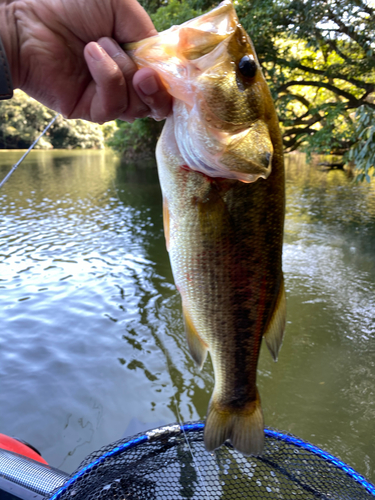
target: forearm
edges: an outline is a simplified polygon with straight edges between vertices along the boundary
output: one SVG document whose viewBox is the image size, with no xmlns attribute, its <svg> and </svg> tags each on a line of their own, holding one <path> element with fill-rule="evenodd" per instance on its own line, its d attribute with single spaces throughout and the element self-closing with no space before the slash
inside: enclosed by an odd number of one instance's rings
<svg viewBox="0 0 375 500">
<path fill-rule="evenodd" d="M 15 2 L 11 0 L 0 0 L 0 34 L 5 51 L 12 78 L 14 88 L 19 87 L 19 46 L 17 32 L 17 25 L 15 11 L 16 13 Z"/>
</svg>

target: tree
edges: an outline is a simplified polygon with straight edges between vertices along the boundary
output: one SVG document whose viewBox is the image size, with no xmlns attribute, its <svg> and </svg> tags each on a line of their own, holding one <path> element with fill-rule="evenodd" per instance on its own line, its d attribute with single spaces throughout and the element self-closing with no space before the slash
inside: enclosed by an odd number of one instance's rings
<svg viewBox="0 0 375 500">
<path fill-rule="evenodd" d="M 56 113 L 17 89 L 14 94 L 14 99 L 0 102 L 0 149 L 27 149 L 43 130 Z M 108 124 L 102 126 L 82 120 L 66 120 L 60 115 L 52 126 L 36 145 L 37 149 L 64 148 L 70 149 L 77 148 L 85 149 L 90 148 L 102 149 L 107 135 L 111 133 L 114 125 Z"/>
<path fill-rule="evenodd" d="M 370 183 L 370 174 L 375 175 L 375 110 L 364 105 L 358 108 L 356 115 L 357 124 L 356 128 L 357 140 L 350 150 L 349 153 L 349 160 L 355 164 L 357 172 L 357 180 L 362 181 L 366 179 Z"/>
<path fill-rule="evenodd" d="M 275 99 L 283 132 L 284 144 L 287 152 L 302 148 L 309 152 L 344 155 L 346 161 L 349 150 L 358 144 L 359 123 L 355 113 L 361 107 L 361 116 L 366 115 L 373 124 L 375 106 L 371 94 L 375 92 L 375 10 L 364 0 L 253 0 L 249 2 L 239 0 L 238 12 L 242 23 L 252 38 Z"/>
<path fill-rule="evenodd" d="M 106 144 L 111 147 L 116 151 L 120 153 L 127 159 L 132 159 L 135 157 L 141 158 L 146 158 L 153 155 L 157 141 L 160 135 L 164 122 L 157 122 L 149 118 L 137 119 L 134 123 L 129 123 L 117 120 L 117 127 L 113 134 L 106 140 Z"/>
</svg>

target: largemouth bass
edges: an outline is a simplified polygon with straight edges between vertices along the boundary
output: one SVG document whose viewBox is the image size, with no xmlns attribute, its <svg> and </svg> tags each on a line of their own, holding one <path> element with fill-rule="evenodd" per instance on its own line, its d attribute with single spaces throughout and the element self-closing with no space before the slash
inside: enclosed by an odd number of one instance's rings
<svg viewBox="0 0 375 500">
<path fill-rule="evenodd" d="M 210 12 L 145 40 L 125 46 L 138 67 L 151 67 L 155 69 L 174 98 L 173 113 L 168 117 L 157 147 L 157 160 L 164 205 L 163 211 L 165 235 L 176 286 L 181 295 L 187 341 L 193 358 L 201 368 L 210 350 L 215 376 L 215 384 L 205 424 L 204 440 L 207 451 L 214 450 L 229 439 L 234 447 L 245 455 L 262 453 L 264 441 L 264 427 L 262 410 L 256 383 L 257 362 L 263 336 L 275 360 L 281 344 L 285 325 L 285 298 L 282 270 L 282 251 L 284 212 L 284 173 L 281 135 L 272 99 L 260 67 L 252 42 L 240 24 L 231 1 L 226 0 Z"/>
</svg>

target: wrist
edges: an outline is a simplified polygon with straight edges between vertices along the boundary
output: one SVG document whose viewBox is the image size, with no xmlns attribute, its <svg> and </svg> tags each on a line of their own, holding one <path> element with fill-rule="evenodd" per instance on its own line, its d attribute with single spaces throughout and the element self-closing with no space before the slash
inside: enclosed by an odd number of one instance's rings
<svg viewBox="0 0 375 500">
<path fill-rule="evenodd" d="M 8 63 L 14 88 L 18 87 L 19 78 L 18 55 L 18 46 L 17 25 L 15 15 L 15 7 L 12 1 L 8 2 L 3 0 L 0 0 L 0 34 L 5 53 Z"/>
</svg>

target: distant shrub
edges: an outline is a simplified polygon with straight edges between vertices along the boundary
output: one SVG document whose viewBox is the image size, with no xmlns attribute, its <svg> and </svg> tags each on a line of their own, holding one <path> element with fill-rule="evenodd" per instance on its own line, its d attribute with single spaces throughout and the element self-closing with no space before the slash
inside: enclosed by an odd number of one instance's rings
<svg viewBox="0 0 375 500">
<path fill-rule="evenodd" d="M 38 102 L 21 91 L 16 90 L 13 99 L 0 102 L 0 149 L 24 149 L 29 147 L 56 113 Z M 61 148 L 66 149 L 102 149 L 105 145 L 105 140 L 109 138 L 117 127 L 114 121 L 104 125 L 100 125 L 83 120 L 68 120 L 60 116 L 34 148 L 39 149 Z"/>
<path fill-rule="evenodd" d="M 357 141 L 350 151 L 349 154 L 349 159 L 354 163 L 355 167 L 356 180 L 370 182 L 371 178 L 370 176 L 375 176 L 375 110 L 365 105 L 358 108 L 356 114 L 356 127 Z"/>
<path fill-rule="evenodd" d="M 164 122 L 157 122 L 149 118 L 143 118 L 131 123 L 123 122 L 117 119 L 117 128 L 111 136 L 106 140 L 106 144 L 123 155 L 126 158 L 131 159 L 137 157 L 147 157 L 154 156 L 156 144 L 161 132 Z"/>
</svg>

